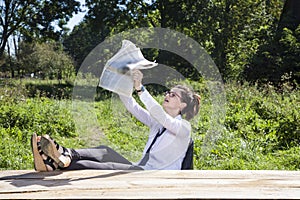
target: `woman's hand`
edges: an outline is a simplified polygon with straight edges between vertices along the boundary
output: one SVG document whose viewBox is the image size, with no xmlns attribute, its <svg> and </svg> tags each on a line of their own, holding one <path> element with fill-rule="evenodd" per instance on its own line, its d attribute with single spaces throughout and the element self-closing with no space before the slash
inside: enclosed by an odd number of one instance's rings
<svg viewBox="0 0 300 200">
<path fill-rule="evenodd" d="M 143 74 L 140 70 L 134 69 L 132 72 L 132 78 L 134 82 L 134 87 L 136 90 L 140 90 L 142 85 Z"/>
</svg>

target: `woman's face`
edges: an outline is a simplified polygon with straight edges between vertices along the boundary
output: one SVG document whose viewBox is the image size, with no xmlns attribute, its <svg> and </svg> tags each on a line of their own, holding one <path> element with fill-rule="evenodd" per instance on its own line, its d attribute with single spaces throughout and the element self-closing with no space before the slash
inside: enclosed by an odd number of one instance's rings
<svg viewBox="0 0 300 200">
<path fill-rule="evenodd" d="M 178 115 L 183 108 L 183 105 L 181 104 L 186 104 L 181 101 L 182 97 L 181 94 L 181 90 L 178 88 L 172 88 L 171 90 L 166 92 L 165 95 L 164 101 L 162 105 L 163 107 L 166 111 L 172 109 L 174 111 L 178 111 Z"/>
</svg>

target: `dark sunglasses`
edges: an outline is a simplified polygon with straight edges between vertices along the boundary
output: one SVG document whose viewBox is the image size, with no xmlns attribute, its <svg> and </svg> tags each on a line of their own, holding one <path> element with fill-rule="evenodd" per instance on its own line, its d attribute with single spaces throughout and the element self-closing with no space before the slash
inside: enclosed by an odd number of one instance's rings
<svg viewBox="0 0 300 200">
<path fill-rule="evenodd" d="M 168 95 L 172 98 L 176 96 L 180 98 L 181 100 L 181 96 L 179 95 L 175 92 L 170 91 L 166 91 L 165 94 L 166 97 Z"/>
</svg>

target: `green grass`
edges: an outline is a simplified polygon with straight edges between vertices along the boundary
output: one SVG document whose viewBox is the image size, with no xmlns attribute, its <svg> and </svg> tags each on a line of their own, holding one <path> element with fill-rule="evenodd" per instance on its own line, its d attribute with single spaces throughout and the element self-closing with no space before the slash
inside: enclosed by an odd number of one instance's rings
<svg viewBox="0 0 300 200">
<path fill-rule="evenodd" d="M 32 133 L 43 134 L 49 134 L 61 144 L 68 147 L 77 148 L 89 147 L 102 144 L 108 145 L 115 149 L 129 159 L 136 162 L 140 157 L 147 138 L 148 128 L 144 126 L 127 112 L 122 104 L 115 95 L 108 97 L 96 102 L 80 101 L 71 101 L 69 96 L 60 97 L 54 96 L 59 94 L 51 94 L 49 99 L 48 93 L 38 92 L 60 83 L 55 82 L 39 81 L 2 80 L 0 91 L 0 169 L 32 169 L 33 165 L 30 147 L 30 138 Z M 287 85 L 282 87 L 279 91 L 270 85 L 260 88 L 246 84 L 228 83 L 225 86 L 227 102 L 225 106 L 226 116 L 223 123 L 215 129 L 210 129 L 212 107 L 208 90 L 204 84 L 189 82 L 202 96 L 202 104 L 199 117 L 192 121 L 193 135 L 195 142 L 194 159 L 195 169 L 209 169 L 278 170 L 300 170 L 300 127 L 299 123 L 300 113 L 300 93 L 298 89 L 292 91 Z M 39 90 L 35 93 L 26 86 L 35 85 Z M 66 86 L 61 89 L 70 91 L 70 86 Z M 155 97 L 159 102 L 163 97 L 159 95 Z"/>
</svg>

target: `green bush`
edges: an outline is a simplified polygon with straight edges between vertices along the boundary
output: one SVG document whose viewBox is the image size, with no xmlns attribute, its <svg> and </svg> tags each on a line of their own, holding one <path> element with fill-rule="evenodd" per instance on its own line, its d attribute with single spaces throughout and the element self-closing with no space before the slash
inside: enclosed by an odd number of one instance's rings
<svg viewBox="0 0 300 200">
<path fill-rule="evenodd" d="M 0 169 L 28 169 L 33 167 L 33 165 L 30 144 L 30 135 L 25 133 L 17 127 L 11 128 L 6 128 L 0 127 L 0 135 L 1 139 L 0 148 Z"/>
<path fill-rule="evenodd" d="M 190 82 L 196 90 L 202 97 L 201 109 L 198 118 L 192 121 L 193 135 L 195 143 L 194 150 L 194 157 L 195 169 L 265 169 L 300 170 L 300 131 L 299 119 L 300 113 L 300 90 L 292 90 L 286 85 L 279 89 L 270 85 L 260 88 L 246 84 L 228 83 L 225 86 L 227 101 L 225 106 L 226 112 L 225 122 L 211 132 L 210 125 L 212 108 L 209 91 L 203 83 Z M 37 96 L 30 98 L 26 96 L 26 90 L 13 82 L 0 89 L 0 169 L 33 169 L 30 145 L 30 138 L 33 132 L 40 134 L 49 134 L 65 147 L 80 148 L 95 145 L 105 144 L 110 146 L 132 161 L 136 161 L 140 158 L 147 139 L 148 128 L 143 125 L 128 113 L 118 98 L 104 99 L 97 102 L 83 102 L 76 108 L 75 113 L 76 118 L 83 118 L 76 121 L 71 112 L 71 100 L 59 100 Z M 94 109 L 97 119 L 93 119 L 85 104 L 89 104 Z M 154 97 L 160 102 L 162 98 L 161 94 Z"/>
<path fill-rule="evenodd" d="M 70 137 L 74 136 L 75 132 L 75 126 L 72 118 L 68 109 L 66 101 L 59 101 L 53 100 L 46 98 L 35 98 L 33 99 L 28 99 L 21 101 L 16 104 L 13 103 L 4 105 L 0 103 L 0 123 L 3 128 L 18 128 L 21 130 L 31 130 L 29 131 L 42 134 L 57 135 Z"/>
<path fill-rule="evenodd" d="M 195 153 L 196 157 L 196 167 L 203 169 L 287 169 L 294 170 L 300 168 L 299 161 L 300 156 L 298 152 L 300 140 L 300 123 L 299 125 L 300 107 L 299 100 L 300 94 L 298 90 L 290 90 L 286 88 L 279 92 L 269 84 L 264 88 L 259 88 L 246 84 L 242 85 L 234 83 L 226 84 L 227 110 L 223 131 L 218 136 L 213 144 L 204 144 L 204 139 L 197 140 Z M 207 133 L 203 133 L 201 138 L 205 138 Z"/>
<path fill-rule="evenodd" d="M 53 99 L 43 98 L 20 98 L 16 97 L 10 98 L 4 98 L 4 96 L 0 102 L 0 135 L 1 139 L 0 146 L 0 169 L 24 169 L 33 168 L 30 142 L 30 137 L 34 132 L 39 135 L 48 134 L 56 138 L 69 138 L 71 139 L 77 136 L 73 119 L 68 108 L 68 101 L 58 101 Z M 78 142 L 73 142 L 73 144 L 78 144 Z M 2 92 L 1 95 L 5 95 Z"/>
</svg>

